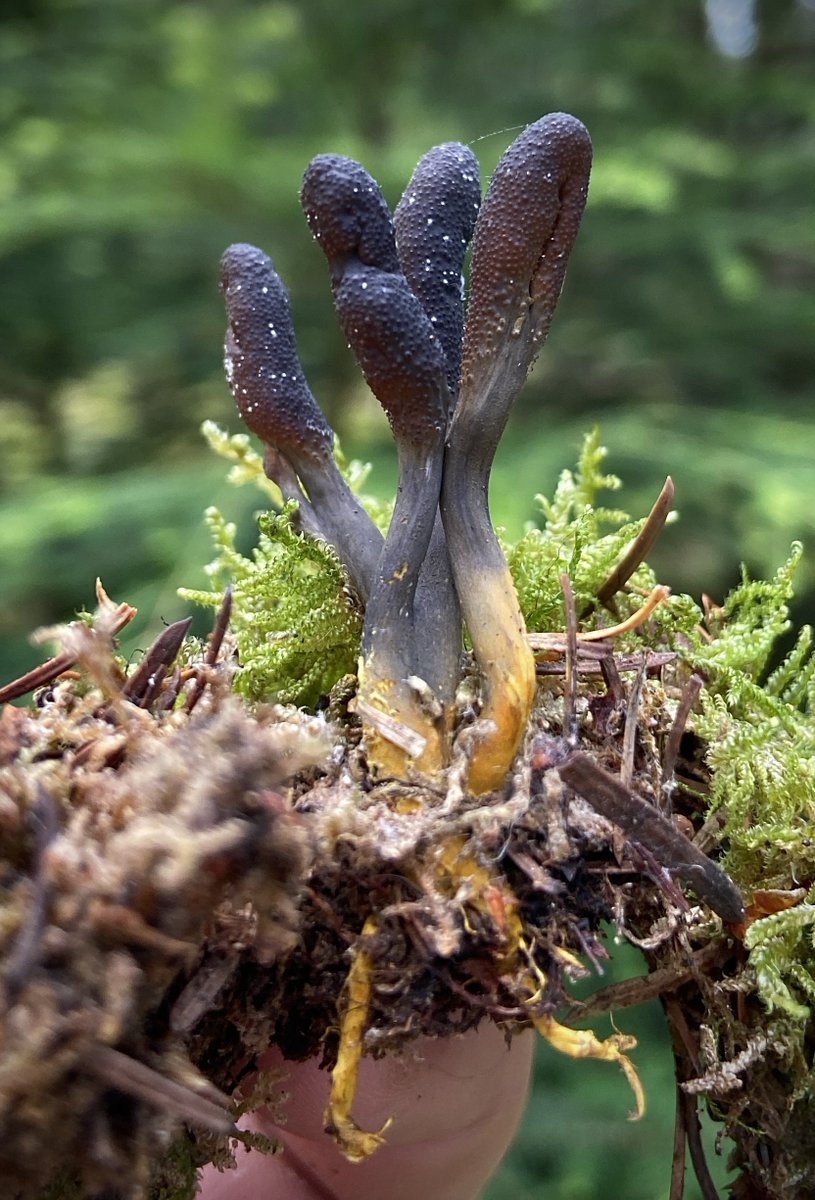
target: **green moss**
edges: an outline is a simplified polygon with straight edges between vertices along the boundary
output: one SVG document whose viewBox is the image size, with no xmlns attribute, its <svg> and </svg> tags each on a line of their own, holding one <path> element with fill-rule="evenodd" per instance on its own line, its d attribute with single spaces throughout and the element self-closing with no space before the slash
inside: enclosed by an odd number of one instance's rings
<svg viewBox="0 0 815 1200">
<path fill-rule="evenodd" d="M 213 507 L 205 514 L 218 554 L 206 570 L 214 585 L 211 591 L 180 589 L 180 594 L 197 603 L 217 607 L 221 602 L 226 585 L 231 584 L 233 594 L 232 631 L 236 639 L 239 663 L 235 683 L 235 689 L 253 701 L 271 700 L 312 707 L 343 674 L 355 670 L 361 632 L 361 615 L 345 582 L 338 558 L 326 544 L 298 533 L 290 522 L 294 506 L 287 504 L 279 514 L 267 513 L 258 518 L 260 538 L 251 558 L 241 555 L 235 547 L 235 528 Z"/>
<path fill-rule="evenodd" d="M 541 495 L 535 496 L 544 518 L 542 526 L 530 525 L 516 544 L 504 546 L 528 630 L 540 633 L 564 629 L 565 617 L 560 575 L 567 572 L 571 581 L 578 614 L 592 610 L 599 589 L 645 523 L 645 518 L 633 522 L 624 510 L 608 508 L 597 503 L 598 492 L 619 489 L 622 483 L 615 475 L 604 473 L 602 467 L 608 452 L 601 444 L 597 427 L 585 436 L 576 471 L 563 470 L 551 501 Z M 687 596 L 675 596 L 659 607 L 647 630 L 635 634 L 639 646 L 645 641 L 659 642 L 680 632 L 688 635 L 702 617 L 698 606 Z M 633 575 L 628 590 L 614 598 L 621 619 L 635 611 L 658 581 L 648 564 L 642 564 Z M 598 624 L 596 620 L 585 623 L 586 629 Z"/>
<path fill-rule="evenodd" d="M 788 606 L 793 593 L 793 577 L 803 552 L 796 542 L 788 559 L 771 581 L 744 580 L 727 599 L 709 645 L 699 641 L 689 658 L 708 678 L 701 698 L 702 712 L 695 717 L 694 728 L 707 744 L 707 759 L 712 771 L 710 809 L 721 812 L 728 849 L 724 864 L 743 890 L 766 889 L 807 893 L 805 902 L 754 921 L 744 937 L 760 995 L 770 1009 L 777 1008 L 792 1018 L 808 1018 L 815 1000 L 815 885 L 815 683 L 815 664 L 810 627 L 803 627 L 792 649 L 769 675 L 766 668 L 778 641 L 789 629 Z"/>
</svg>

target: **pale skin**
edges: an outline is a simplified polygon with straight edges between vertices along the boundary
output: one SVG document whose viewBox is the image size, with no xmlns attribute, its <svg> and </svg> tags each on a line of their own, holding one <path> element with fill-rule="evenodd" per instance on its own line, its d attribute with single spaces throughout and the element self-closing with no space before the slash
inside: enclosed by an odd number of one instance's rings
<svg viewBox="0 0 815 1200">
<path fill-rule="evenodd" d="M 284 1063 L 274 1050 L 264 1057 L 263 1067 L 283 1070 L 288 1076 L 283 1086 L 289 1094 L 286 1127 L 276 1126 L 268 1110 L 259 1110 L 242 1123 L 280 1140 L 285 1148 L 283 1154 L 267 1156 L 238 1149 L 238 1169 L 221 1173 L 210 1167 L 203 1170 L 198 1200 L 382 1200 L 414 1200 L 420 1196 L 439 1200 L 476 1200 L 499 1164 L 517 1128 L 527 1097 L 534 1039 L 530 1031 L 515 1037 L 508 1048 L 502 1032 L 486 1021 L 479 1029 L 459 1037 L 438 1040 L 420 1039 L 404 1058 L 363 1059 L 354 1117 L 366 1129 L 378 1129 L 389 1116 L 394 1118 L 385 1145 L 363 1164 L 350 1164 L 337 1150 L 331 1137 L 323 1132 L 323 1114 L 328 1096 L 329 1076 L 312 1061 L 302 1064 Z"/>
</svg>

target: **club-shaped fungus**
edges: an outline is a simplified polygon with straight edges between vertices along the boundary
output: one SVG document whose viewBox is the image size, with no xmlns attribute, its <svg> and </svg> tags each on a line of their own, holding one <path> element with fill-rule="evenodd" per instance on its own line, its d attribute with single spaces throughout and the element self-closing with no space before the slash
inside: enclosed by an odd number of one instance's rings
<svg viewBox="0 0 815 1200">
<path fill-rule="evenodd" d="M 324 539 L 334 547 L 363 602 L 367 599 L 382 546 L 381 535 L 345 482 L 333 457 L 333 433 L 310 390 L 298 356 L 288 294 L 269 257 L 255 246 L 235 243 L 226 250 L 221 261 L 221 286 L 227 311 L 228 325 L 225 343 L 225 371 L 243 422 L 266 444 L 265 469 L 286 498 L 298 501 L 301 528 Z"/>
<path fill-rule="evenodd" d="M 471 148 L 453 141 L 434 147 L 421 158 L 393 215 L 399 261 L 408 282 L 425 309 L 445 354 L 450 404 L 453 409 L 458 391 L 464 320 L 464 258 L 472 236 L 481 197 L 479 164 Z M 451 727 L 455 695 L 461 673 L 462 639 L 461 614 L 440 512 L 436 518 L 430 545 L 420 573 L 415 600 L 415 623 L 421 634 L 418 646 L 417 672 L 427 682 L 441 706 L 445 729 Z"/>
<path fill-rule="evenodd" d="M 546 336 L 563 283 L 567 261 L 585 205 L 591 161 L 591 143 L 587 130 L 575 117 L 553 113 L 528 127 L 504 154 L 493 175 L 476 224 L 459 396 L 448 441 L 442 499 L 442 513 L 458 593 L 481 677 L 482 703 L 479 735 L 469 762 L 469 789 L 480 794 L 501 786 L 526 729 L 535 693 L 535 668 L 512 579 L 490 520 L 487 488 L 494 455 L 513 403 Z"/>
<path fill-rule="evenodd" d="M 421 676 L 414 603 L 421 568 L 426 557 L 438 511 L 449 400 L 446 358 L 428 315 L 401 270 L 391 215 L 376 182 L 354 161 L 334 154 L 315 157 L 305 173 L 301 198 L 307 219 L 328 261 L 337 315 L 370 387 L 388 416 L 398 451 L 399 483 L 393 516 L 365 614 L 360 673 L 359 711 L 369 724 L 369 755 L 381 774 L 404 775 L 408 759 L 424 771 L 434 771 L 444 764 L 444 741 L 438 717 Z"/>
<path fill-rule="evenodd" d="M 813 667 L 807 631 L 764 685 L 757 683 L 772 639 L 785 631 L 797 548 L 771 585 L 746 581 L 702 637 L 696 606 L 678 604 L 650 620 L 669 593 L 642 561 L 672 507 L 670 479 L 645 522 L 600 534 L 600 447 L 587 438 L 577 476 L 564 475 L 539 543 L 513 555 L 533 631 L 530 637 L 490 517 L 487 492 L 494 454 L 513 402 L 548 331 L 585 201 L 592 146 L 579 120 L 557 113 L 527 128 L 499 162 L 482 206 L 474 155 L 455 142 L 432 149 L 418 165 L 393 218 L 375 181 L 354 160 L 323 154 L 305 172 L 302 204 L 328 262 L 339 323 L 390 423 L 398 449 L 400 492 L 384 539 L 348 487 L 333 457 L 333 434 L 308 387 L 297 353 L 287 294 L 268 256 L 248 244 L 229 247 L 222 262 L 228 378 L 245 424 L 265 443 L 264 469 L 291 505 L 264 520 L 255 557 L 243 559 L 219 513 L 213 574 L 218 615 L 206 651 L 177 620 L 129 668 L 115 641 L 136 610 L 112 603 L 99 585 L 97 614 L 57 630 L 61 649 L 49 662 L 0 689 L 5 702 L 40 688 L 33 706 L 0 712 L 0 765 L 7 795 L 0 810 L 0 847 L 12 868 L 0 949 L 0 1002 L 14 1035 L 0 1064 L 10 1086 L 0 1090 L 0 1177 L 24 1200 L 63 1190 L 110 1194 L 124 1177 L 141 1196 L 154 1155 L 168 1158 L 149 1194 L 191 1195 L 197 1161 L 223 1164 L 229 1139 L 266 1146 L 233 1124 L 232 1095 L 248 1110 L 273 1098 L 267 1071 L 253 1076 L 257 1049 L 271 1044 L 289 1061 L 317 1056 L 333 1071 L 323 1125 L 349 1160 L 364 1160 L 384 1142 L 389 1114 L 362 1129 L 352 1116 L 362 1056 L 402 1054 L 417 1037 L 452 1038 L 490 1020 L 510 1037 L 530 1025 L 563 1054 L 616 1063 L 631 1083 L 638 1116 L 646 1103 L 626 1034 L 574 1029 L 556 1020 L 573 978 L 604 957 L 604 922 L 646 950 L 650 974 L 597 992 L 602 1010 L 660 994 L 678 1046 L 677 1165 L 687 1140 L 701 1182 L 706 1169 L 692 1140 L 697 1092 L 715 1099 L 751 1165 L 772 1129 L 797 1146 L 812 1080 L 804 1046 L 811 961 L 791 953 L 810 927 L 805 855 L 789 865 L 756 835 L 755 806 L 793 847 L 811 802 L 786 782 L 803 776 L 813 717 L 801 707 Z M 314 662 L 320 667 L 308 703 L 330 689 L 325 720 L 269 700 L 285 677 L 305 685 Z M 756 796 L 751 760 L 765 747 L 768 713 L 785 733 L 784 771 L 765 770 Z M 248 477 L 261 469 L 245 438 L 221 437 Z M 361 625 L 346 583 L 365 607 L 358 681 L 347 673 Z M 463 319 L 462 263 L 473 232 L 470 308 Z M 581 542 L 568 574 L 559 570 L 563 531 Z M 286 671 L 268 667 L 280 641 L 296 647 Z M 779 1015 L 799 1041 L 776 1049 Z M 232 581 L 224 595 L 217 577 L 223 563 Z"/>
<path fill-rule="evenodd" d="M 464 616 L 480 681 L 480 713 L 467 750 L 466 783 L 474 794 L 500 788 L 524 737 L 535 694 L 535 668 L 511 577 L 489 517 L 488 487 L 493 458 L 511 406 L 548 331 L 586 199 L 591 153 L 589 134 L 576 118 L 555 113 L 528 127 L 502 157 L 479 212 L 478 165 L 471 150 L 455 142 L 436 147 L 419 163 L 393 218 L 377 184 L 359 163 L 339 155 L 319 155 L 306 170 L 301 197 L 307 220 L 327 259 L 338 319 L 368 383 L 388 416 L 399 456 L 399 487 L 392 523 L 382 549 L 333 464 L 331 432 L 306 385 L 295 348 L 287 295 L 266 255 L 242 245 L 228 249 L 221 270 L 230 323 L 227 339 L 227 373 L 242 416 L 267 445 L 267 470 L 285 494 L 302 502 L 301 527 L 332 542 L 365 603 L 358 702 L 371 767 L 378 775 L 404 777 L 414 768 L 432 776 L 449 762 L 461 657 L 460 612 Z M 462 263 L 474 227 L 470 305 L 463 323 Z"/>
</svg>

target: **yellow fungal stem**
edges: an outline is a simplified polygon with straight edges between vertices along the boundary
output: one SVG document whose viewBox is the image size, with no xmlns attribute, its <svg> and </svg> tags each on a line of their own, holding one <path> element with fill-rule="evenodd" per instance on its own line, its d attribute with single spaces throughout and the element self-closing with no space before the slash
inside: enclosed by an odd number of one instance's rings
<svg viewBox="0 0 815 1200">
<path fill-rule="evenodd" d="M 372 958 L 358 943 L 344 989 L 344 1009 L 340 1024 L 340 1041 L 336 1065 L 333 1071 L 330 1095 L 325 1114 L 326 1131 L 332 1133 L 340 1150 L 351 1162 L 362 1162 L 385 1142 L 384 1135 L 391 1123 L 390 1117 L 378 1132 L 363 1131 L 353 1120 L 351 1112 L 357 1089 L 359 1067 L 363 1053 L 364 1035 L 369 1013 L 372 989 Z M 372 915 L 366 919 L 360 937 L 360 944 L 377 930 L 377 918 Z"/>
<path fill-rule="evenodd" d="M 441 892 L 451 898 L 460 895 L 469 907 L 487 916 L 504 942 L 506 947 L 497 964 L 501 970 L 508 971 L 516 967 L 519 952 L 522 948 L 523 923 L 518 910 L 516 898 L 506 887 L 501 879 L 495 876 L 471 854 L 466 852 L 467 838 L 457 834 L 444 842 L 435 864 L 436 884 Z"/>
<path fill-rule="evenodd" d="M 435 776 L 443 769 L 447 759 L 447 752 L 444 722 L 430 711 L 418 687 L 407 680 L 377 678 L 371 664 L 361 661 L 360 666 L 360 681 L 356 710 L 363 723 L 368 761 L 375 775 L 382 777 L 409 778 L 412 771 Z"/>
<path fill-rule="evenodd" d="M 470 633 L 482 675 L 482 701 L 477 740 L 472 751 L 467 777 L 468 788 L 476 795 L 484 794 L 502 787 L 525 734 L 536 692 L 535 658 L 526 641 L 526 629 L 509 572 L 505 567 L 503 580 L 485 579 L 479 606 L 464 605 Z"/>
<path fill-rule="evenodd" d="M 578 632 L 577 636 L 578 640 L 584 642 L 607 639 L 632 631 L 647 620 L 659 605 L 665 601 L 670 595 L 670 588 L 664 585 L 658 585 L 651 592 L 643 605 L 624 621 L 616 625 L 609 627 L 586 632 Z"/>
<path fill-rule="evenodd" d="M 535 1028 L 558 1051 L 572 1058 L 589 1058 L 618 1063 L 627 1078 L 635 1097 L 635 1110 L 629 1114 L 629 1120 L 638 1120 L 644 1115 L 646 1107 L 645 1093 L 636 1068 L 625 1052 L 635 1048 L 637 1043 L 633 1036 L 616 1033 L 601 1042 L 592 1031 L 572 1029 L 559 1023 L 550 1015 L 532 1018 Z"/>
</svg>

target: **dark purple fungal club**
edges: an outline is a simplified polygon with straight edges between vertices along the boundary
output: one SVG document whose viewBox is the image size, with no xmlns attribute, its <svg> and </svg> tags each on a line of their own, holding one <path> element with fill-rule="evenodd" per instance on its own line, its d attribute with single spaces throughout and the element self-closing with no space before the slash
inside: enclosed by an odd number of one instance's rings
<svg viewBox="0 0 815 1200">
<path fill-rule="evenodd" d="M 266 444 L 265 467 L 268 476 L 278 484 L 285 499 L 299 502 L 298 522 L 304 531 L 322 538 L 335 548 L 363 602 L 369 595 L 382 546 L 382 537 L 341 476 L 333 456 L 334 436 L 306 381 L 297 351 L 288 295 L 269 257 L 255 246 L 238 244 L 230 246 L 221 259 L 221 287 L 229 319 L 225 342 L 225 373 L 244 423 Z"/>
<path fill-rule="evenodd" d="M 490 442 L 498 443 L 512 403 L 546 337 L 563 284 L 568 260 L 585 207 L 592 156 L 591 140 L 585 126 L 573 116 L 556 112 L 529 126 L 509 147 L 496 168 L 476 224 L 461 377 L 462 404 L 457 415 L 462 425 L 490 422 Z"/>
<path fill-rule="evenodd" d="M 363 631 L 360 694 L 363 704 L 376 709 L 385 704 L 389 715 L 425 740 L 425 748 L 415 757 L 427 770 L 442 766 L 443 755 L 440 738 L 428 732 L 424 697 L 412 681 L 428 674 L 415 623 L 415 596 L 437 518 L 449 397 L 446 356 L 430 319 L 400 268 L 392 219 L 376 182 L 353 160 L 333 155 L 316 157 L 305 173 L 301 197 L 307 220 L 328 261 L 338 319 L 368 383 L 388 416 L 399 455 L 399 486 L 394 514 L 367 607 Z M 402 769 L 402 752 L 390 754 L 387 741 L 374 753 L 386 771 Z"/>
<path fill-rule="evenodd" d="M 451 397 L 458 393 L 464 318 L 464 257 L 472 237 L 481 197 L 479 163 L 472 150 L 461 143 L 451 142 L 434 147 L 420 161 L 394 213 L 394 222 L 399 261 L 412 290 L 420 300 L 443 347 L 447 362 L 447 376 Z"/>
<path fill-rule="evenodd" d="M 266 442 L 275 444 L 282 453 L 324 461 L 333 454 L 333 433 L 310 391 L 298 356 L 288 295 L 268 255 L 250 244 L 234 244 L 227 249 L 221 260 L 221 285 L 229 320 L 225 343 L 225 371 L 240 414 L 250 429 Z"/>
<path fill-rule="evenodd" d="M 479 164 L 471 148 L 452 141 L 432 148 L 420 161 L 393 215 L 399 261 L 409 285 L 422 304 L 445 353 L 450 404 L 454 407 L 458 389 L 464 320 L 464 258 L 472 236 L 481 196 Z M 451 712 L 461 671 L 462 622 L 443 525 L 438 515 L 421 573 L 415 599 L 416 626 L 423 632 L 419 647 L 428 647 L 428 653 L 420 658 L 417 671 L 431 686 L 446 713 Z"/>
<path fill-rule="evenodd" d="M 481 675 L 483 733 L 470 762 L 469 785 L 476 793 L 499 788 L 526 730 L 535 692 L 535 668 L 512 579 L 489 517 L 488 486 L 494 455 L 512 405 L 549 328 L 585 203 L 591 164 L 591 143 L 587 130 L 575 117 L 554 113 L 529 126 L 507 150 L 495 170 L 477 220 L 474 234 L 470 300 L 467 313 L 459 395 L 448 441 L 441 509 L 457 590 Z"/>
<path fill-rule="evenodd" d="M 511 407 L 548 330 L 586 198 L 592 150 L 588 134 L 576 118 L 554 113 L 526 129 L 500 161 L 481 209 L 478 164 L 470 149 L 455 142 L 435 147 L 420 161 L 393 218 L 377 184 L 359 163 L 339 155 L 319 155 L 305 171 L 301 199 L 307 220 L 327 259 L 338 319 L 367 381 L 388 416 L 399 454 L 399 492 L 385 545 L 366 532 L 333 462 L 331 432 L 307 387 L 296 351 L 286 294 L 267 256 L 251 247 L 232 247 L 225 257 L 222 278 L 229 316 L 227 371 L 242 416 L 267 445 L 267 469 L 286 495 L 301 503 L 301 527 L 332 541 L 366 603 L 358 698 L 372 766 L 381 774 L 406 775 L 412 766 L 434 774 L 448 762 L 461 651 L 461 610 L 467 623 L 481 679 L 481 720 L 469 759 L 468 786 L 476 793 L 500 788 L 520 745 L 535 694 L 534 664 L 509 572 L 490 522 L 487 494 L 492 459 Z M 462 265 L 475 228 L 470 304 L 464 323 Z M 365 543 L 364 562 L 356 561 L 358 540 Z"/>
<path fill-rule="evenodd" d="M 320 244 L 333 273 L 342 274 L 346 259 L 354 258 L 364 265 L 375 266 L 380 270 L 399 274 L 401 270 L 397 253 L 390 211 L 377 183 L 361 164 L 344 156 L 333 154 L 315 156 L 306 170 L 301 191 L 301 202 L 312 232 Z"/>
<path fill-rule="evenodd" d="M 422 306 L 402 272 L 397 253 L 393 221 L 379 187 L 358 162 L 336 155 L 323 155 L 313 159 L 304 176 L 301 199 L 308 223 L 328 262 L 338 319 L 369 385 L 386 412 L 398 444 L 405 443 L 417 449 L 435 445 L 445 428 L 447 412 L 446 364 L 443 349 Z"/>
</svg>

